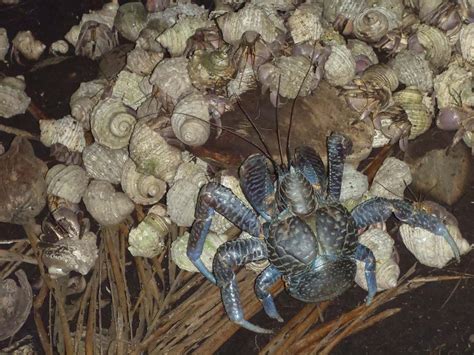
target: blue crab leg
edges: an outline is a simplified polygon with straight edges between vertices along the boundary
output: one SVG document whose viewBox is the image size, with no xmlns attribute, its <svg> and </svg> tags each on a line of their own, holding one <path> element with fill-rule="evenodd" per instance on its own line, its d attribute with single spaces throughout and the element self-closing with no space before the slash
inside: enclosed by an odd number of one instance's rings
<svg viewBox="0 0 474 355">
<path fill-rule="evenodd" d="M 240 181 L 244 194 L 250 203 L 254 208 L 266 221 L 270 221 L 273 214 L 274 188 L 266 157 L 260 154 L 255 154 L 248 157 L 242 164 L 239 170 Z"/>
<path fill-rule="evenodd" d="M 295 149 L 295 164 L 300 170 L 308 181 L 314 186 L 317 193 L 321 194 L 326 191 L 327 184 L 326 173 L 325 167 L 319 155 L 313 148 L 306 146 L 302 146 Z"/>
<path fill-rule="evenodd" d="M 258 298 L 263 304 L 266 314 L 270 317 L 279 321 L 279 322 L 283 322 L 282 318 L 279 314 L 274 303 L 272 296 L 268 290 L 281 276 L 281 274 L 278 270 L 274 265 L 270 265 L 257 277 L 255 285 L 255 291 Z"/>
<path fill-rule="evenodd" d="M 328 156 L 328 196 L 336 201 L 338 201 L 340 197 L 344 164 L 344 161 L 346 156 L 352 148 L 352 142 L 348 138 L 341 134 L 333 133 L 328 138 L 327 144 Z"/>
<path fill-rule="evenodd" d="M 218 212 L 238 227 L 255 237 L 259 236 L 261 227 L 256 214 L 253 210 L 247 207 L 235 196 L 231 190 L 215 182 L 211 182 L 202 187 L 198 198 L 195 215 L 196 219 L 191 230 L 187 248 L 187 256 L 201 273 L 212 283 L 216 284 L 216 280 L 211 272 L 205 266 L 200 258 L 214 213 Z"/>
<path fill-rule="evenodd" d="M 359 261 L 364 262 L 365 266 L 365 275 L 367 283 L 368 293 L 366 300 L 366 304 L 369 305 L 371 302 L 377 291 L 377 285 L 375 272 L 376 268 L 376 260 L 371 250 L 367 247 L 362 244 L 358 244 L 355 251 L 353 258 Z"/>
<path fill-rule="evenodd" d="M 458 262 L 460 261 L 460 253 L 457 245 L 443 222 L 439 218 L 427 213 L 421 209 L 416 209 L 412 203 L 403 200 L 391 199 L 377 197 L 368 200 L 360 204 L 351 212 L 358 228 L 365 228 L 372 224 L 385 221 L 390 217 L 392 213 L 401 221 L 415 227 L 420 227 L 444 238 L 450 246 Z"/>
<path fill-rule="evenodd" d="M 227 242 L 219 247 L 214 258 L 213 267 L 217 281 L 217 285 L 220 289 L 223 303 L 227 314 L 230 320 L 251 331 L 259 333 L 271 333 L 271 331 L 260 327 L 251 323 L 244 319 L 243 311 L 238 287 L 232 267 L 243 265 L 250 262 L 264 259 L 268 257 L 268 252 L 265 244 L 262 240 L 255 238 L 250 239 L 239 239 Z"/>
</svg>

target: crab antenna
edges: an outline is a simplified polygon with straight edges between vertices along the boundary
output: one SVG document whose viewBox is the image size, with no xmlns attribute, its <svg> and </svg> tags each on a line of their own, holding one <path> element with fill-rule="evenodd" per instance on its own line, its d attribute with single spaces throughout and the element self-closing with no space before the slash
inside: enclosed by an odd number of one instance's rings
<svg viewBox="0 0 474 355">
<path fill-rule="evenodd" d="M 283 159 L 283 155 L 281 143 L 279 128 L 278 113 L 279 99 L 280 87 L 281 79 L 281 75 L 280 73 L 278 80 L 278 84 L 276 97 L 275 112 L 275 117 L 276 131 L 278 146 L 280 158 L 281 165 L 283 168 L 285 164 Z M 288 156 L 287 159 L 289 159 Z"/>
<path fill-rule="evenodd" d="M 290 164 L 290 142 L 292 125 L 295 106 L 300 93 L 303 87 L 304 83 L 310 72 L 312 68 L 313 64 L 313 59 L 315 51 L 315 49 L 316 41 L 313 47 L 310 59 L 310 65 L 305 75 L 299 88 L 296 96 L 294 100 L 293 101 L 290 112 L 290 116 L 289 125 L 287 133 L 287 143 L 286 147 L 287 161 L 288 167 Z"/>
<path fill-rule="evenodd" d="M 276 163 L 272 157 L 269 148 L 265 142 L 261 133 L 255 123 L 251 118 L 247 111 L 245 110 L 241 104 L 240 100 L 236 100 L 239 107 L 244 114 L 246 118 L 252 126 L 256 133 L 260 141 L 263 145 L 265 149 L 265 153 L 260 147 L 258 147 L 261 152 L 270 160 L 271 160 L 273 164 L 277 164 Z M 246 139 L 245 140 L 247 141 L 251 143 L 253 144 L 251 145 L 257 146 L 255 144 Z M 245 137 L 240 137 L 243 138 Z"/>
</svg>

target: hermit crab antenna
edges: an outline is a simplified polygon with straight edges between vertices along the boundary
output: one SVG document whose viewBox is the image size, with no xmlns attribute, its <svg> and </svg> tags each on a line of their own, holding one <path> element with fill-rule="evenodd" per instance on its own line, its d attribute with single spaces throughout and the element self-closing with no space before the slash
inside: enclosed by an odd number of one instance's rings
<svg viewBox="0 0 474 355">
<path fill-rule="evenodd" d="M 290 114 L 289 125 L 287 133 L 287 138 L 286 143 L 287 141 L 286 149 L 287 161 L 288 167 L 290 164 L 290 142 L 292 125 L 295 106 L 298 98 L 303 87 L 304 83 L 310 72 L 313 66 L 313 59 L 316 47 L 316 41 L 313 47 L 310 59 L 310 64 L 307 71 L 304 76 L 301 85 L 300 85 L 296 96 L 292 103 Z"/>
<path fill-rule="evenodd" d="M 278 146 L 280 158 L 280 161 L 283 168 L 284 165 L 283 154 L 282 149 L 280 136 L 279 127 L 278 113 L 279 107 L 279 98 L 280 88 L 281 78 L 281 74 L 280 74 L 278 79 L 278 83 L 276 99 L 275 110 L 275 119 L 276 131 Z M 289 159 L 288 156 L 287 159 Z"/>
<path fill-rule="evenodd" d="M 238 136 L 251 144 L 256 147 L 274 164 L 276 164 L 272 157 L 271 156 L 270 151 L 265 141 L 264 140 L 262 135 L 255 123 L 252 119 L 248 113 L 243 107 L 240 101 L 241 100 L 237 100 L 237 103 L 240 109 L 244 114 L 246 118 L 252 126 L 256 133 L 260 141 L 264 147 L 265 151 L 254 143 L 247 139 L 242 136 L 239 135 L 235 132 L 231 132 L 234 134 Z"/>
</svg>

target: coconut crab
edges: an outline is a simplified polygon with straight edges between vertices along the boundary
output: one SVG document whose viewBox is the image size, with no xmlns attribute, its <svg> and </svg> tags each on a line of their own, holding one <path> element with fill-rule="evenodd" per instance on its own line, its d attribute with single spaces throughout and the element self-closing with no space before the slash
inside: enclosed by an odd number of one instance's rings
<svg viewBox="0 0 474 355">
<path fill-rule="evenodd" d="M 321 159 L 314 149 L 304 146 L 296 149 L 293 160 L 279 166 L 273 161 L 273 170 L 263 154 L 250 155 L 241 166 L 239 172 L 242 190 L 254 209 L 247 207 L 227 188 L 213 181 L 203 186 L 199 195 L 196 210 L 196 220 L 192 227 L 187 248 L 187 255 L 200 272 L 210 281 L 220 287 L 223 303 L 227 314 L 232 321 L 249 330 L 260 333 L 268 333 L 272 331 L 250 323 L 244 317 L 233 267 L 268 258 L 270 265 L 256 278 L 255 291 L 269 317 L 282 321 L 268 288 L 280 278 L 284 280 L 287 291 L 295 298 L 305 302 L 319 302 L 337 297 L 352 285 L 356 271 L 356 260 L 363 261 L 368 288 L 367 304 L 371 302 L 377 290 L 375 275 L 375 259 L 371 250 L 357 241 L 358 232 L 375 223 L 385 221 L 393 214 L 403 222 L 429 230 L 446 240 L 459 261 L 459 249 L 442 221 L 406 201 L 381 198 L 372 198 L 358 205 L 351 213 L 339 203 L 344 160 L 351 148 L 352 142 L 342 134 L 332 133 L 327 140 L 328 158 L 328 176 Z M 205 241 L 215 212 L 223 215 L 254 238 L 228 241 L 219 247 L 213 261 L 213 272 L 207 269 L 200 258 Z"/>
</svg>

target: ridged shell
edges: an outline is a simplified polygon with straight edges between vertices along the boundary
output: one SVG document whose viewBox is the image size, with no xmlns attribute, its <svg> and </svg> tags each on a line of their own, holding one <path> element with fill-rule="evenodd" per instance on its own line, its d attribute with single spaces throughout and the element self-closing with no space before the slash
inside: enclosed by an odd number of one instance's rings
<svg viewBox="0 0 474 355">
<path fill-rule="evenodd" d="M 432 64 L 434 68 L 438 69 L 442 69 L 449 63 L 451 56 L 451 48 L 448 39 L 444 33 L 437 28 L 423 24 L 418 28 L 416 35 L 419 43 L 426 51 L 426 59 Z M 474 41 L 474 35 L 473 38 Z"/>
<path fill-rule="evenodd" d="M 231 80 L 227 85 L 227 93 L 229 98 L 238 97 L 244 93 L 251 90 L 255 89 L 257 85 L 257 81 L 256 74 L 254 68 L 250 65 L 246 65 L 243 70 L 239 69 L 234 79 Z"/>
<path fill-rule="evenodd" d="M 336 86 L 341 86 L 345 85 L 351 81 L 355 76 L 356 64 L 351 54 L 351 52 L 345 45 L 331 44 L 331 53 L 329 57 L 324 65 L 325 73 L 325 78 L 331 85 Z"/>
<path fill-rule="evenodd" d="M 95 80 L 81 83 L 78 89 L 71 95 L 70 101 L 71 115 L 78 121 L 79 121 L 86 130 L 90 130 L 90 115 L 94 107 L 99 101 L 107 84 L 106 79 L 97 79 Z"/>
<path fill-rule="evenodd" d="M 412 178 L 410 170 L 406 163 L 393 157 L 386 158 L 377 172 L 373 180 L 370 190 L 371 195 L 391 199 L 403 199 L 406 187 L 412 182 Z"/>
<path fill-rule="evenodd" d="M 171 255 L 172 259 L 179 268 L 191 272 L 199 272 L 189 259 L 186 252 L 189 238 L 189 233 L 187 232 L 179 237 L 172 243 L 171 250 Z M 227 241 L 227 236 L 223 234 L 220 235 L 210 232 L 207 236 L 205 240 L 201 257 L 200 257 L 205 266 L 210 270 L 212 270 L 212 263 L 218 247 Z"/>
<path fill-rule="evenodd" d="M 419 262 L 430 267 L 443 268 L 454 256 L 453 251 L 447 242 L 441 237 L 418 227 L 412 227 L 406 224 L 402 224 L 399 230 L 403 241 L 406 247 L 412 252 Z M 447 227 L 451 235 L 455 241 L 459 249 L 461 255 L 467 253 L 471 248 L 467 240 L 464 239 L 461 234 L 458 227 L 448 224 Z"/>
<path fill-rule="evenodd" d="M 384 86 L 388 88 L 393 92 L 397 89 L 399 85 L 399 81 L 396 72 L 392 68 L 385 64 L 376 64 L 371 66 L 365 70 L 362 76 L 362 80 L 366 81 L 366 82 L 370 81 L 375 83 L 380 86 Z"/>
<path fill-rule="evenodd" d="M 196 51 L 190 60 L 187 67 L 190 79 L 193 86 L 201 90 L 212 89 L 216 90 L 226 85 L 232 78 L 236 70 L 228 53 L 225 49 L 221 50 L 209 51 L 200 50 Z"/>
<path fill-rule="evenodd" d="M 115 225 L 123 221 L 131 214 L 134 209 L 134 203 L 128 198 L 126 194 L 121 192 L 116 192 L 112 184 L 106 181 L 92 180 L 86 190 L 83 199 L 85 205 L 87 210 L 98 223 L 104 226 Z"/>
<path fill-rule="evenodd" d="M 46 47 L 43 43 L 35 39 L 31 31 L 19 31 L 16 35 L 12 41 L 13 47 L 19 51 L 23 56 L 29 60 L 38 60 L 41 55 L 44 51 Z"/>
<path fill-rule="evenodd" d="M 468 71 L 454 62 L 441 74 L 435 77 L 434 82 L 434 90 L 438 108 L 453 107 L 459 105 L 459 102 L 466 102 L 467 98 L 472 95 L 472 84 L 471 84 L 473 75 L 471 71 Z"/>
<path fill-rule="evenodd" d="M 169 233 L 169 228 L 170 222 L 168 218 L 156 215 L 153 213 L 149 213 L 138 226 L 130 231 L 128 241 L 129 245 L 128 249 L 133 256 L 138 256 L 150 258 L 154 257 L 162 253 L 165 249 L 165 238 Z"/>
<path fill-rule="evenodd" d="M 164 55 L 162 52 L 148 51 L 138 47 L 137 47 L 127 54 L 127 64 L 126 68 L 132 72 L 142 76 L 151 74 L 156 65 L 163 59 Z"/>
<path fill-rule="evenodd" d="M 323 16 L 328 22 L 333 23 L 338 15 L 342 16 L 351 20 L 369 6 L 366 0 L 355 1 L 351 0 L 323 0 Z"/>
<path fill-rule="evenodd" d="M 412 123 L 409 139 L 414 139 L 428 130 L 431 126 L 433 120 L 433 116 L 428 107 L 423 102 L 423 95 L 416 87 L 409 87 L 394 94 L 393 98 L 395 102 L 401 105 L 408 115 L 408 120 Z"/>
<path fill-rule="evenodd" d="M 467 131 L 463 136 L 463 140 L 467 146 L 471 148 L 474 152 L 474 133 L 470 131 Z M 474 153 L 472 153 L 473 154 L 474 156 Z"/>
<path fill-rule="evenodd" d="M 98 256 L 98 249 L 96 243 L 96 235 L 91 232 L 87 232 L 79 239 L 64 238 L 51 246 L 46 248 L 42 252 L 42 259 L 51 277 L 55 278 L 67 275 L 72 271 L 78 272 L 83 275 L 87 275 L 94 265 Z"/>
<path fill-rule="evenodd" d="M 375 228 L 371 228 L 359 237 L 359 242 L 369 248 L 373 253 L 376 259 L 376 272 L 377 290 L 380 291 L 396 287 L 400 271 L 398 265 L 393 258 L 394 242 L 390 235 L 382 230 Z M 355 280 L 360 287 L 367 290 L 367 284 L 365 276 L 365 264 L 357 260 L 357 270 Z"/>
<path fill-rule="evenodd" d="M 195 146 L 203 145 L 208 139 L 210 134 L 210 125 L 209 104 L 207 99 L 200 93 L 193 93 L 182 98 L 176 105 L 171 118 L 171 124 L 176 137 L 186 145 Z"/>
<path fill-rule="evenodd" d="M 25 138 L 16 136 L 13 140 L 8 151 L 0 155 L 0 188 L 0 222 L 6 223 L 23 224 L 28 223 L 41 212 L 46 203 L 46 185 L 44 177 L 48 169 L 46 164 L 35 156 L 33 148 L 30 142 Z"/>
<path fill-rule="evenodd" d="M 120 99 L 114 98 L 109 98 L 99 102 L 99 103 L 95 106 L 91 115 L 91 130 L 96 142 L 112 149 L 119 149 L 127 146 L 131 136 L 136 120 L 134 116 L 127 108 Z"/>
<path fill-rule="evenodd" d="M 353 32 L 355 36 L 359 39 L 363 41 L 370 42 L 377 42 L 388 32 L 389 28 L 389 21 L 385 14 L 377 8 L 370 8 L 366 9 L 355 17 L 353 25 Z"/>
<path fill-rule="evenodd" d="M 29 105 L 31 100 L 25 92 L 25 86 L 24 79 L 21 75 L 17 77 L 5 77 L 0 80 L 0 117 L 7 118 L 12 117 L 16 115 L 25 113 Z"/>
<path fill-rule="evenodd" d="M 145 174 L 152 175 L 169 183 L 173 180 L 178 167 L 182 162 L 180 150 L 168 144 L 159 132 L 162 124 L 162 119 L 158 118 L 149 117 L 140 120 L 136 125 L 130 140 L 129 149 L 131 159 L 136 163 L 138 171 Z"/>
<path fill-rule="evenodd" d="M 183 54 L 186 47 L 186 43 L 189 38 L 194 35 L 195 31 L 200 28 L 204 28 L 212 26 L 212 22 L 205 18 L 193 17 L 184 17 L 186 18 L 179 19 L 177 23 L 162 33 L 157 39 L 160 44 L 167 49 L 171 56 L 176 57 L 180 56 Z"/>
<path fill-rule="evenodd" d="M 52 43 L 49 50 L 52 54 L 56 55 L 65 54 L 69 51 L 69 46 L 67 42 L 63 40 L 59 40 Z"/>
<path fill-rule="evenodd" d="M 289 57 L 281 56 L 274 61 L 274 63 L 267 63 L 261 66 L 258 73 L 260 82 L 264 85 L 270 88 L 271 92 L 278 93 L 283 97 L 292 99 L 296 97 L 299 91 L 299 96 L 306 96 L 310 94 L 310 92 L 316 88 L 318 81 L 316 80 L 314 72 L 310 70 L 308 75 L 306 75 L 311 65 L 310 59 L 302 56 L 293 56 Z"/>
<path fill-rule="evenodd" d="M 315 41 L 319 40 L 323 32 L 323 29 L 320 18 L 320 9 L 318 5 L 306 3 L 298 7 L 290 17 L 288 20 L 288 26 L 292 37 L 295 44 L 301 43 L 307 41 Z"/>
<path fill-rule="evenodd" d="M 191 226 L 195 218 L 195 211 L 198 195 L 202 185 L 206 182 L 205 173 L 202 167 L 192 163 L 186 163 L 179 167 L 177 175 L 180 178 L 176 180 L 168 192 L 166 197 L 169 217 L 179 226 Z M 192 180 L 196 176 L 204 176 L 204 179 L 196 180 Z M 180 170 L 184 170 L 181 174 Z M 190 167 L 189 164 L 193 164 Z"/>
<path fill-rule="evenodd" d="M 147 12 L 145 8 L 141 2 L 130 2 L 120 6 L 116 14 L 114 22 L 114 26 L 119 32 L 123 37 L 130 41 L 135 41 L 138 37 L 143 28 L 146 26 L 147 18 Z"/>
<path fill-rule="evenodd" d="M 347 200 L 354 199 L 359 199 L 368 189 L 368 181 L 367 176 L 362 173 L 358 171 L 350 164 L 346 163 L 344 166 L 342 183 L 340 201 L 343 202 Z"/>
<path fill-rule="evenodd" d="M 151 175 L 142 174 L 137 171 L 135 163 L 129 158 L 124 165 L 121 178 L 121 185 L 123 190 L 135 203 L 143 205 L 148 205 L 156 203 L 163 197 L 166 192 L 167 187 L 165 182 Z"/>
<path fill-rule="evenodd" d="M 185 57 L 179 57 L 177 58 L 171 58 L 162 60 L 155 68 L 150 78 L 150 83 L 157 87 L 164 102 L 170 101 L 171 106 L 174 106 L 177 102 L 179 98 L 190 93 L 196 89 L 192 86 L 187 69 L 188 61 Z"/>
<path fill-rule="evenodd" d="M 85 148 L 83 152 L 83 160 L 84 166 L 89 176 L 94 179 L 107 181 L 113 184 L 117 184 L 120 183 L 125 162 L 128 160 L 128 152 L 127 148 L 117 149 L 111 149 L 97 143 L 93 143 Z"/>
<path fill-rule="evenodd" d="M 153 88 L 146 77 L 130 72 L 126 70 L 122 70 L 118 75 L 112 91 L 112 96 L 121 99 L 124 104 L 135 110 L 151 95 Z"/>
<path fill-rule="evenodd" d="M 71 151 L 82 152 L 86 144 L 84 134 L 84 130 L 81 124 L 70 116 L 67 116 L 58 120 L 40 120 L 41 141 L 45 146 L 49 147 L 55 143 L 59 143 L 67 147 Z"/>
<path fill-rule="evenodd" d="M 371 66 L 379 63 L 378 58 L 373 49 L 373 48 L 364 42 L 356 39 L 349 39 L 347 46 L 350 50 L 353 58 L 356 63 L 356 69 L 357 73 L 363 72 L 367 66 Z"/>
<path fill-rule="evenodd" d="M 397 74 L 399 81 L 408 86 L 417 86 L 422 91 L 426 92 L 431 91 L 433 84 L 433 73 L 429 66 L 429 62 L 424 58 L 424 54 L 418 54 L 408 50 L 404 50 L 399 52 L 392 62 L 392 67 Z"/>
<path fill-rule="evenodd" d="M 81 200 L 88 185 L 89 179 L 85 170 L 79 166 L 75 165 L 71 165 L 67 166 L 62 164 L 58 164 L 50 168 L 46 176 L 47 192 L 49 194 L 61 197 L 73 203 L 79 203 Z"/>
<path fill-rule="evenodd" d="M 234 13 L 228 13 L 218 18 L 217 21 L 218 25 L 222 32 L 224 41 L 230 44 L 239 44 L 244 33 L 248 31 L 253 31 L 259 34 L 265 42 L 269 43 L 274 41 L 278 34 L 277 28 L 270 18 L 262 8 L 251 4 L 247 4 L 242 9 Z"/>
<path fill-rule="evenodd" d="M 474 65 L 474 22 L 463 26 L 460 32 L 459 41 L 460 45 L 461 53 L 463 57 L 469 64 Z"/>
<path fill-rule="evenodd" d="M 184 179 L 200 187 L 209 181 L 207 173 L 207 164 L 198 158 L 194 158 L 197 162 L 192 162 L 193 158 L 188 152 L 184 151 L 182 154 L 183 163 L 179 165 L 176 174 L 174 178 L 174 182 Z"/>
<path fill-rule="evenodd" d="M 4 28 L 0 28 L 0 61 L 5 61 L 5 57 L 8 52 L 9 48 L 9 43 L 6 29 Z"/>
</svg>

